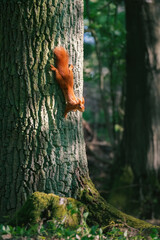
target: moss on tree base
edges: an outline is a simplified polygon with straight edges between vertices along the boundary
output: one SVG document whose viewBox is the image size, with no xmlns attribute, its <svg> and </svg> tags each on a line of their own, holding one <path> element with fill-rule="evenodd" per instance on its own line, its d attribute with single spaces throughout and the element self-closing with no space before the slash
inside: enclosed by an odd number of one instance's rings
<svg viewBox="0 0 160 240">
<path fill-rule="evenodd" d="M 80 224 L 81 218 L 81 216 L 85 208 L 83 204 L 82 204 L 78 201 L 72 198 L 70 198 L 60 197 L 54 194 L 48 194 L 41 192 L 35 192 L 30 196 L 26 202 L 22 207 L 15 215 L 8 224 L 21 226 L 24 225 L 31 225 L 39 223 L 42 221 L 46 221 L 50 220 L 53 221 L 57 220 L 64 223 L 65 225 L 70 227 L 73 228 Z M 77 211 L 78 208 L 81 211 Z"/>
<path fill-rule="evenodd" d="M 94 225 L 98 225 L 107 231 L 115 225 L 122 228 L 130 227 L 139 230 L 147 231 L 148 232 L 152 229 L 156 227 L 160 232 L 160 227 L 155 226 L 146 222 L 135 218 L 120 211 L 106 202 L 100 195 L 94 186 L 90 179 L 81 179 L 81 184 L 83 184 L 82 190 L 80 191 L 78 200 L 71 198 L 60 197 L 56 195 L 52 194 L 47 194 L 40 192 L 36 192 L 31 195 L 24 205 L 15 215 L 9 224 L 14 225 L 24 225 L 40 223 L 41 221 L 54 220 L 62 221 L 66 226 L 73 228 L 80 224 L 82 219 L 84 210 L 89 212 L 89 215 L 87 219 L 87 224 L 91 226 Z M 79 209 L 79 211 L 76 210 Z"/>
</svg>

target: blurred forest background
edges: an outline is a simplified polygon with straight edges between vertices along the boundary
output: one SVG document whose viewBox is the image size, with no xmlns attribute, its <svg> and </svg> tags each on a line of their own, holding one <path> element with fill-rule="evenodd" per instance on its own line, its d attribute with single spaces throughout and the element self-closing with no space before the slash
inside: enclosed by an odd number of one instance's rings
<svg viewBox="0 0 160 240">
<path fill-rule="evenodd" d="M 127 54 L 132 58 L 132 53 L 127 45 L 130 46 L 130 38 L 127 38 L 127 20 L 129 21 L 129 17 L 126 17 L 126 11 L 127 7 L 133 11 L 135 23 L 128 24 L 130 30 L 130 37 L 133 34 L 138 38 L 132 43 L 135 48 L 135 53 L 142 55 L 141 46 L 146 45 L 145 34 L 139 36 L 135 34 L 143 30 L 143 24 L 145 20 L 140 8 L 131 9 L 134 6 L 125 6 L 124 1 L 96 0 L 84 0 L 85 6 L 84 26 L 85 30 L 84 39 L 84 95 L 86 102 L 86 109 L 83 115 L 84 121 L 84 129 L 89 167 L 91 177 L 98 190 L 105 199 L 112 204 L 127 213 L 143 219 L 152 219 L 155 224 L 155 219 L 160 219 L 159 203 L 160 195 L 160 185 L 157 171 L 151 168 L 148 175 L 148 170 L 144 171 L 147 167 L 147 156 L 148 148 L 142 153 L 145 159 L 141 161 L 142 156 L 136 157 L 145 145 L 140 135 L 143 134 L 143 124 L 144 118 L 143 114 L 136 118 L 136 109 L 134 112 L 134 104 L 137 106 L 142 106 L 142 113 L 144 104 L 139 101 L 136 105 L 137 96 L 133 92 L 134 97 L 127 100 L 127 95 L 132 95 L 132 91 L 136 91 L 131 85 L 127 87 L 127 75 L 132 74 L 132 68 L 138 76 L 139 70 L 143 72 L 146 67 L 147 63 L 144 64 L 144 69 L 138 69 L 138 65 L 130 63 L 127 71 Z M 127 106 L 130 106 L 134 116 L 131 116 L 131 121 L 136 121 L 138 127 L 134 127 L 136 135 L 139 130 L 139 136 L 135 136 L 130 130 L 125 134 L 124 128 L 129 129 L 129 117 L 124 118 L 127 110 L 127 116 L 130 116 Z M 137 153 L 130 151 L 131 147 L 127 147 L 127 142 L 136 149 Z M 133 155 L 135 160 L 128 159 L 126 152 L 130 152 L 128 156 Z M 133 164 L 134 160 L 141 163 Z M 140 86 L 138 93 L 139 94 L 141 90 Z M 140 45 L 136 44 L 139 40 Z M 134 84 L 138 87 L 135 80 Z M 130 70 L 130 74 L 126 73 Z M 147 99 L 149 97 L 146 92 Z M 156 220 L 157 225 L 159 220 Z"/>
</svg>

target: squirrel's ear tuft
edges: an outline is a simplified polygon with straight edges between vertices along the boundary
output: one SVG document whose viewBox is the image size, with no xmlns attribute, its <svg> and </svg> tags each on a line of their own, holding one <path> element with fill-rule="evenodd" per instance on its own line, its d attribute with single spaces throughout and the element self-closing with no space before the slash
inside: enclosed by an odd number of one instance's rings
<svg viewBox="0 0 160 240">
<path fill-rule="evenodd" d="M 82 102 L 84 105 L 85 101 L 84 97 L 82 97 L 82 98 Z"/>
</svg>

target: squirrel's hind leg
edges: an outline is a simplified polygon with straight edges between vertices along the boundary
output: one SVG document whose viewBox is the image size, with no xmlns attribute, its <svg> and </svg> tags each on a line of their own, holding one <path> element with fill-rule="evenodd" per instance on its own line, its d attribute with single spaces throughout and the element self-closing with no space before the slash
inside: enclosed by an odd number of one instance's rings
<svg viewBox="0 0 160 240">
<path fill-rule="evenodd" d="M 57 69 L 52 65 L 50 65 L 50 70 L 52 71 L 56 71 Z"/>
</svg>

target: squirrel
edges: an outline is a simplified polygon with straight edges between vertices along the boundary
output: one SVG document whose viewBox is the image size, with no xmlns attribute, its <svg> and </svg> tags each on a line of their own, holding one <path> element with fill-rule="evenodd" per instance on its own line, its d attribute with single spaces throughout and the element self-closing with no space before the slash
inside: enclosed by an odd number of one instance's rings
<svg viewBox="0 0 160 240">
<path fill-rule="evenodd" d="M 75 96 L 73 88 L 74 81 L 73 78 L 73 67 L 72 63 L 69 67 L 69 57 L 68 53 L 63 47 L 59 46 L 54 49 L 54 51 L 53 51 L 56 57 L 56 63 L 57 67 L 56 68 L 52 65 L 50 65 L 50 69 L 51 71 L 55 71 L 56 77 L 56 79 L 64 95 L 66 103 L 65 114 L 64 112 L 64 117 L 67 118 L 67 116 L 68 112 L 72 111 L 76 111 L 78 110 L 82 112 L 84 112 L 85 107 L 84 106 L 85 101 L 83 97 L 82 100 L 81 100 Z"/>
</svg>

